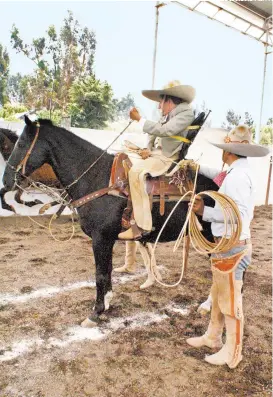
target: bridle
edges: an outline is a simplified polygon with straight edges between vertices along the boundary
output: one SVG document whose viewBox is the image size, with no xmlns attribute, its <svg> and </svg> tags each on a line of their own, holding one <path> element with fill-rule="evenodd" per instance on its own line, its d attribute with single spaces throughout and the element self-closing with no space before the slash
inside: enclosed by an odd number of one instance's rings
<svg viewBox="0 0 273 397">
<path fill-rule="evenodd" d="M 17 176 L 18 172 L 19 173 L 24 177 L 28 179 L 30 179 L 29 178 L 25 176 L 25 170 L 27 162 L 31 154 L 36 142 L 37 141 L 40 129 L 40 124 L 37 120 L 37 122 L 35 122 L 36 127 L 36 131 L 35 136 L 31 144 L 31 145 L 22 161 L 21 161 L 17 167 L 12 166 L 8 161 L 7 164 L 8 166 L 15 171 L 15 182 L 17 178 Z M 75 184 L 94 166 L 107 152 L 107 151 L 111 146 L 125 131 L 130 125 L 133 121 L 134 120 L 130 120 L 128 124 L 119 134 L 107 147 L 107 148 L 103 150 L 102 154 L 85 170 L 82 174 L 71 183 L 63 188 L 63 190 L 66 190 Z"/>
<path fill-rule="evenodd" d="M 32 142 L 30 147 L 27 152 L 25 156 L 16 168 L 16 173 L 18 173 L 22 168 L 22 172 L 20 172 L 22 176 L 25 176 L 25 171 L 27 162 L 35 145 L 36 141 L 37 141 L 40 129 L 40 125 L 39 122 L 36 122 L 36 131 L 35 136 Z"/>
</svg>

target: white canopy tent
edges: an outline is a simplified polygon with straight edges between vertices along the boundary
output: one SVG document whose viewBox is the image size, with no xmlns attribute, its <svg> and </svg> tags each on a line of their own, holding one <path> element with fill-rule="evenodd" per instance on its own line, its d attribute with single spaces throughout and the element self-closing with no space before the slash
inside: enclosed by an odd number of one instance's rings
<svg viewBox="0 0 273 397">
<path fill-rule="evenodd" d="M 249 36 L 254 39 L 259 41 L 263 44 L 265 49 L 264 62 L 264 69 L 262 83 L 262 90 L 260 112 L 259 121 L 256 133 L 256 141 L 259 142 L 263 110 L 264 92 L 265 78 L 266 74 L 267 58 L 268 54 L 272 53 L 273 40 L 272 21 L 272 0 L 255 1 L 217 0 L 207 1 L 201 0 L 179 0 L 181 1 L 159 2 L 156 3 L 155 42 L 154 48 L 153 69 L 152 88 L 154 88 L 156 66 L 157 44 L 157 38 L 159 18 L 159 9 L 164 6 L 171 4 L 176 4 L 189 10 L 200 14 L 206 16 L 210 19 L 217 21 L 244 34 Z"/>
</svg>

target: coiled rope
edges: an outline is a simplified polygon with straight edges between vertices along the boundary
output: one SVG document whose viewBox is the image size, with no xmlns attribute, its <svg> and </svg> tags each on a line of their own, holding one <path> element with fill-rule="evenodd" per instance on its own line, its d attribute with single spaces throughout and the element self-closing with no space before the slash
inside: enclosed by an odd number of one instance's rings
<svg viewBox="0 0 273 397">
<path fill-rule="evenodd" d="M 186 243 L 185 235 L 186 237 L 187 227 L 191 243 L 194 249 L 201 254 L 205 255 L 214 253 L 217 254 L 228 251 L 238 243 L 242 228 L 241 217 L 236 203 L 229 197 L 221 193 L 213 191 L 206 191 L 195 194 L 199 166 L 197 166 L 193 190 L 184 194 L 176 204 L 165 221 L 158 235 L 151 253 L 152 262 L 155 262 L 155 252 L 159 239 L 169 220 L 177 207 L 186 197 L 190 196 L 190 203 L 185 222 L 177 239 L 174 245 L 173 252 L 176 252 L 183 239 L 183 252 L 180 278 L 175 284 L 167 284 L 158 279 L 155 273 L 153 265 L 151 268 L 152 273 L 156 281 L 161 285 L 165 287 L 176 287 L 182 281 L 184 273 L 186 256 L 186 251 L 185 247 Z M 208 241 L 201 233 L 201 226 L 196 215 L 193 211 L 193 206 L 195 199 L 201 198 L 205 196 L 211 197 L 218 203 L 223 213 L 225 232 L 220 241 L 216 243 Z"/>
</svg>

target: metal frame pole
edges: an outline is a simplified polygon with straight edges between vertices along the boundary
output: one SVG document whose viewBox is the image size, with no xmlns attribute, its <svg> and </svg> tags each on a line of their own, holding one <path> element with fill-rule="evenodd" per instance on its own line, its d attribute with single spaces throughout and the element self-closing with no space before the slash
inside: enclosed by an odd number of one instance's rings
<svg viewBox="0 0 273 397">
<path fill-rule="evenodd" d="M 272 167 L 272 156 L 270 156 L 270 161 L 269 170 L 268 179 L 266 195 L 265 204 L 267 206 L 269 201 L 269 197 L 271 181 Z"/>
<path fill-rule="evenodd" d="M 263 76 L 262 85 L 261 104 L 260 109 L 259 122 L 256 130 L 255 139 L 256 143 L 259 143 L 260 139 L 260 135 L 262 123 L 263 106 L 264 98 L 264 93 L 265 83 L 267 64 L 268 47 L 269 33 L 269 19 L 271 18 L 269 18 L 265 20 L 266 36 L 265 50 L 264 57 L 264 63 Z"/>
<path fill-rule="evenodd" d="M 158 30 L 159 16 L 159 8 L 165 5 L 165 3 L 160 3 L 158 0 L 155 6 L 156 8 L 155 28 L 155 32 L 154 47 L 153 63 L 152 76 L 152 89 L 154 88 L 155 78 L 156 65 L 157 47 Z"/>
</svg>

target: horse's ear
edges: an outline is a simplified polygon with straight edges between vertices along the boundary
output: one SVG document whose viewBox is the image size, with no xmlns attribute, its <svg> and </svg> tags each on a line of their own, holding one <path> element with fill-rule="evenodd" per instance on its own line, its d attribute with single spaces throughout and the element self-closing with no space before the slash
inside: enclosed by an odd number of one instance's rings
<svg viewBox="0 0 273 397">
<path fill-rule="evenodd" d="M 26 125 L 30 126 L 31 124 L 32 126 L 32 122 L 27 115 L 24 115 L 24 117 Z"/>
</svg>

